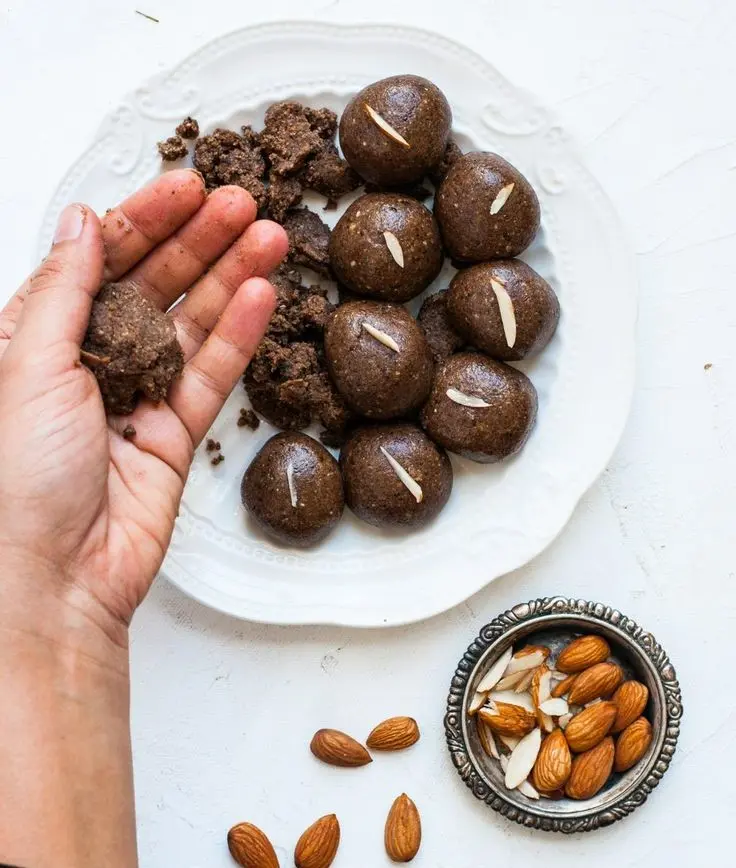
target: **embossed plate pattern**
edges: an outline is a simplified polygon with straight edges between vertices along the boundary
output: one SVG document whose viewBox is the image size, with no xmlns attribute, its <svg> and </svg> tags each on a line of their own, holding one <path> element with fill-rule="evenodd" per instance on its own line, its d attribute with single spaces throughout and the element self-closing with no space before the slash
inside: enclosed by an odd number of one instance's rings
<svg viewBox="0 0 736 868">
<path fill-rule="evenodd" d="M 129 95 L 102 125 L 91 147 L 70 170 L 50 205 L 42 228 L 40 250 L 46 250 L 60 209 L 73 198 L 103 210 L 161 171 L 155 146 L 185 114 L 194 114 L 206 132 L 221 124 L 260 123 L 270 102 L 291 97 L 341 110 L 353 93 L 370 80 L 406 71 L 429 76 L 445 91 L 453 108 L 455 132 L 463 148 L 495 149 L 521 168 L 538 191 L 543 209 L 543 230 L 524 258 L 550 281 L 560 296 L 563 314 L 558 333 L 543 355 L 523 367 L 533 379 L 540 396 L 539 424 L 520 457 L 493 468 L 453 459 L 457 483 L 449 506 L 431 527 L 409 536 L 380 533 L 348 517 L 322 547 L 310 552 L 289 551 L 262 539 L 243 517 L 238 494 L 240 475 L 254 453 L 274 430 L 264 424 L 255 435 L 236 427 L 237 411 L 246 403 L 238 387 L 212 430 L 222 445 L 227 461 L 214 470 L 204 455 L 196 459 L 163 573 L 188 593 L 210 606 L 248 619 L 276 623 L 332 623 L 357 626 L 380 626 L 412 622 L 444 611 L 538 554 L 561 531 L 580 497 L 605 466 L 622 431 L 630 402 L 634 365 L 635 284 L 630 258 L 612 207 L 549 112 L 508 83 L 490 64 L 464 47 L 425 31 L 394 27 L 344 27 L 315 23 L 287 23 L 240 30 L 205 46 L 173 70 L 155 78 Z M 433 288 L 445 286 L 453 271 L 448 267 Z"/>
</svg>

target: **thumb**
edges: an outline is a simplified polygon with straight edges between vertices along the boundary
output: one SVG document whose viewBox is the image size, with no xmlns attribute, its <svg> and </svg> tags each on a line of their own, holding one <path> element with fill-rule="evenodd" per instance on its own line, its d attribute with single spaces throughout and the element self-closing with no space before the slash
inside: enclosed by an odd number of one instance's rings
<svg viewBox="0 0 736 868">
<path fill-rule="evenodd" d="M 22 312 L 11 345 L 39 350 L 61 343 L 68 343 L 75 356 L 84 336 L 89 320 L 92 302 L 100 287 L 104 264 L 104 251 L 100 223 L 96 214 L 88 206 L 75 204 L 65 208 L 60 217 L 51 251 L 24 285 Z"/>
</svg>

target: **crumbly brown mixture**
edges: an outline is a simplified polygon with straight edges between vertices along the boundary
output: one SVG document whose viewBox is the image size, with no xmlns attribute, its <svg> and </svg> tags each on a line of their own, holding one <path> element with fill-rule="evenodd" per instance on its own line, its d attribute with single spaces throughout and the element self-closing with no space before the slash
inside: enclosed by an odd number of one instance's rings
<svg viewBox="0 0 736 868">
<path fill-rule="evenodd" d="M 176 132 L 182 139 L 194 139 L 198 137 L 200 131 L 198 121 L 189 116 L 176 127 Z"/>
<path fill-rule="evenodd" d="M 334 144 L 330 142 L 306 164 L 301 176 L 305 188 L 313 190 L 328 198 L 328 204 L 335 203 L 344 195 L 358 188 L 362 184 L 362 180 L 350 167 L 346 160 L 339 156 L 337 149 Z"/>
<path fill-rule="evenodd" d="M 157 147 L 162 159 L 167 162 L 182 159 L 188 155 L 188 149 L 186 144 L 180 136 L 176 135 L 158 143 Z"/>
<path fill-rule="evenodd" d="M 216 452 L 220 450 L 221 446 L 220 442 L 215 440 L 209 437 L 206 442 L 206 452 Z"/>
<path fill-rule="evenodd" d="M 284 220 L 283 224 L 289 239 L 289 262 L 294 265 L 303 265 L 325 276 L 330 276 L 330 259 L 328 250 L 330 235 L 330 229 L 317 214 L 306 208 L 300 208 L 289 213 Z"/>
<path fill-rule="evenodd" d="M 257 430 L 260 424 L 260 420 L 252 409 L 241 408 L 237 423 L 238 427 L 247 427 L 253 431 Z"/>
<path fill-rule="evenodd" d="M 211 459 L 211 463 L 213 466 L 217 466 L 225 460 L 225 456 L 224 455 L 220 453 Z"/>
<path fill-rule="evenodd" d="M 259 207 L 264 206 L 266 199 L 266 189 L 263 179 L 266 168 L 259 137 L 250 127 L 242 127 L 241 134 L 221 128 L 216 129 L 212 134 L 200 138 L 195 145 L 194 158 L 194 165 L 202 174 L 209 190 L 225 185 L 232 184 L 242 187 L 251 193 Z"/>
<path fill-rule="evenodd" d="M 136 435 L 136 430 L 133 425 L 127 424 L 122 433 L 123 438 L 127 440 L 132 440 Z"/>
<path fill-rule="evenodd" d="M 264 129 L 261 134 L 261 145 L 275 175 L 292 175 L 304 167 L 308 159 L 318 153 L 334 138 L 337 126 L 336 114 L 327 109 L 314 110 L 291 100 L 271 105 L 266 113 Z"/>
<path fill-rule="evenodd" d="M 268 207 L 269 217 L 279 223 L 283 223 L 289 211 L 300 203 L 302 199 L 303 189 L 301 182 L 296 178 L 287 178 L 276 175 L 271 175 L 267 193 L 268 197 Z"/>
<path fill-rule="evenodd" d="M 462 151 L 454 140 L 450 139 L 442 159 L 440 163 L 430 172 L 429 177 L 437 188 L 444 179 L 451 166 L 462 156 Z"/>
<path fill-rule="evenodd" d="M 307 288 L 303 286 L 298 272 L 283 267 L 269 278 L 277 289 L 278 304 L 265 337 L 261 343 L 244 377 L 244 383 L 254 409 L 277 427 L 288 430 L 299 430 L 318 420 L 335 436 L 342 434 L 351 420 L 351 415 L 333 386 L 326 371 L 322 341 L 324 326 L 334 307 L 328 300 L 326 289 L 316 286 Z"/>
<path fill-rule="evenodd" d="M 157 402 L 165 398 L 171 384 L 183 369 L 184 359 L 172 320 L 141 295 L 133 285 L 122 283 L 112 283 L 104 286 L 93 303 L 89 326 L 82 346 L 81 359 L 94 373 L 99 385 L 107 413 L 127 415 L 133 411 L 141 395 Z"/>
</svg>

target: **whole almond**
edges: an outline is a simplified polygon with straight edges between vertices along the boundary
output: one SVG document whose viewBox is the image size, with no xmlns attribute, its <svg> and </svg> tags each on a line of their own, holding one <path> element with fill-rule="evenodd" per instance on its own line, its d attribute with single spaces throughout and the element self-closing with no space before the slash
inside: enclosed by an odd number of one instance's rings
<svg viewBox="0 0 736 868">
<path fill-rule="evenodd" d="M 566 739 L 571 750 L 576 753 L 581 753 L 589 750 L 598 744 L 609 732 L 618 712 L 614 702 L 599 702 L 584 709 L 573 717 L 569 722 L 564 732 Z"/>
<path fill-rule="evenodd" d="M 417 722 L 412 717 L 397 716 L 386 720 L 376 726 L 371 732 L 366 742 L 367 746 L 374 750 L 394 751 L 408 748 L 417 742 L 421 736 Z"/>
<path fill-rule="evenodd" d="M 556 667 L 558 671 L 568 674 L 577 673 L 606 660 L 610 654 L 610 648 L 606 640 L 599 636 L 589 635 L 580 637 L 574 640 L 561 651 L 557 660 Z"/>
<path fill-rule="evenodd" d="M 551 792 L 564 786 L 571 773 L 572 759 L 569 747 L 564 734 L 560 729 L 556 729 L 544 739 L 534 766 L 532 776 L 532 784 L 541 792 Z"/>
<path fill-rule="evenodd" d="M 332 729 L 321 729 L 314 734 L 310 746 L 311 752 L 320 760 L 331 765 L 345 767 L 352 767 L 363 766 L 373 761 L 366 748 L 350 736 L 340 731 Z"/>
<path fill-rule="evenodd" d="M 417 855 L 421 842 L 421 820 L 417 809 L 414 803 L 406 794 L 402 794 L 394 802 L 389 812 L 385 827 L 384 840 L 386 852 L 391 860 L 395 862 L 409 862 Z"/>
<path fill-rule="evenodd" d="M 551 692 L 551 696 L 554 698 L 558 698 L 565 697 L 570 690 L 577 679 L 577 675 L 570 675 L 562 681 L 555 685 Z"/>
<path fill-rule="evenodd" d="M 620 667 L 613 663 L 605 662 L 594 665 L 579 674 L 568 694 L 568 700 L 571 704 L 584 705 L 597 698 L 609 696 L 616 690 L 623 680 L 623 673 Z"/>
<path fill-rule="evenodd" d="M 502 702 L 494 702 L 495 710 L 483 707 L 478 712 L 479 718 L 485 722 L 493 732 L 502 735 L 520 738 L 527 734 L 535 727 L 537 720 L 535 714 L 520 706 Z"/>
<path fill-rule="evenodd" d="M 239 823 L 230 829 L 227 836 L 228 847 L 233 858 L 242 868 L 279 868 L 278 860 L 273 847 L 263 832 L 257 827 L 249 823 Z"/>
<path fill-rule="evenodd" d="M 565 792 L 569 798 L 577 800 L 589 799 L 599 791 L 609 778 L 613 765 L 615 749 L 613 739 L 609 736 L 592 749 L 580 754 L 573 759 L 571 773 L 565 788 Z"/>
<path fill-rule="evenodd" d="M 340 827 L 336 816 L 332 814 L 321 818 L 309 827 L 300 837 L 295 848 L 294 857 L 296 868 L 329 868 L 335 857 L 340 841 Z"/>
<path fill-rule="evenodd" d="M 618 712 L 611 731 L 613 733 L 621 732 L 639 717 L 645 709 L 649 695 L 648 687 L 637 681 L 625 681 L 617 690 L 611 699 L 617 706 Z"/>
<path fill-rule="evenodd" d="M 615 771 L 622 772 L 634 766 L 646 753 L 651 743 L 653 735 L 651 724 L 645 717 L 639 717 L 622 732 L 617 741 L 615 752 Z"/>
</svg>

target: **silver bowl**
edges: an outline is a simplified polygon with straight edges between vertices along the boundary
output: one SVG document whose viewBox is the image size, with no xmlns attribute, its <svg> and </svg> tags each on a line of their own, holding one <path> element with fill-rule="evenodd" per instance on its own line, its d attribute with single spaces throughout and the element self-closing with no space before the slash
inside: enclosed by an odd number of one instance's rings
<svg viewBox="0 0 736 868">
<path fill-rule="evenodd" d="M 652 636 L 619 611 L 598 603 L 554 597 L 534 600 L 504 612 L 483 628 L 460 661 L 451 683 L 445 719 L 447 744 L 455 767 L 474 795 L 507 818 L 530 828 L 567 833 L 588 831 L 609 825 L 629 814 L 643 803 L 667 770 L 676 747 L 682 713 L 681 693 L 674 668 L 665 652 Z M 636 766 L 621 774 L 614 774 L 598 794 L 587 801 L 530 799 L 518 792 L 506 790 L 500 765 L 483 751 L 473 719 L 467 715 L 468 704 L 480 680 L 494 662 L 510 645 L 517 646 L 522 640 L 547 644 L 554 652 L 581 633 L 596 633 L 606 638 L 611 646 L 613 659 L 623 667 L 627 677 L 635 677 L 649 688 L 649 701 L 645 713 L 653 726 L 653 739 L 648 751 Z"/>
</svg>

